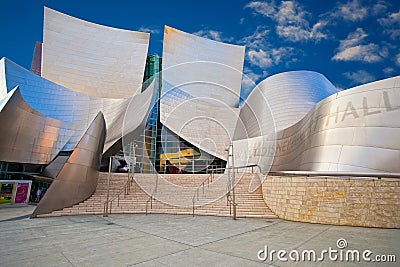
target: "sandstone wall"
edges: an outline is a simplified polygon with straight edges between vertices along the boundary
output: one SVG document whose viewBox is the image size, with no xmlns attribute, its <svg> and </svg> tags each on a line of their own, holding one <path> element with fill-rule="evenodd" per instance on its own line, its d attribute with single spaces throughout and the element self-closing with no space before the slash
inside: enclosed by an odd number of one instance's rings
<svg viewBox="0 0 400 267">
<path fill-rule="evenodd" d="M 279 217 L 283 219 L 295 221 L 326 224 L 358 226 L 390 228 L 400 228 L 400 181 L 392 180 L 380 180 L 369 178 L 330 178 L 308 177 L 291 177 L 269 176 L 265 180 L 262 186 L 264 199 L 269 208 Z"/>
</svg>

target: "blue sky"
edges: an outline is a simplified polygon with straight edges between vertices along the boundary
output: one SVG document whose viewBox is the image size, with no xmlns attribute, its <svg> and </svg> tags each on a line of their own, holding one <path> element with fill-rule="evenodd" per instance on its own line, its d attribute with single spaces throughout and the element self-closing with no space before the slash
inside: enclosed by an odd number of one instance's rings
<svg viewBox="0 0 400 267">
<path fill-rule="evenodd" d="M 280 72 L 295 70 L 311 70 L 323 73 L 338 89 L 344 89 L 372 81 L 400 75 L 400 0 L 394 0 L 294 1 L 220 1 L 216 0 L 188 1 L 177 0 L 159 1 L 142 1 L 116 0 L 112 1 L 56 0 L 43 1 L 37 0 L 2 0 L 0 5 L 2 12 L 0 19 L 0 57 L 6 57 L 26 68 L 30 67 L 35 41 L 42 41 L 43 13 L 43 5 L 78 18 L 109 26 L 133 30 L 146 31 L 151 33 L 149 53 L 157 53 L 161 55 L 162 48 L 163 26 L 168 25 L 184 31 L 220 41 L 246 46 L 246 51 L 244 73 L 257 83 L 267 77 Z"/>
</svg>

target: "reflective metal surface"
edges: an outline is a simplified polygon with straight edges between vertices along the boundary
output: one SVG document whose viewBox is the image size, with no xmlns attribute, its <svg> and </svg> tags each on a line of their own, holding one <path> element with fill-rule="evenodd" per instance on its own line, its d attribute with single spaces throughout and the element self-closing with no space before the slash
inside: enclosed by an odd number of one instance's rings
<svg viewBox="0 0 400 267">
<path fill-rule="evenodd" d="M 82 202 L 91 196 L 95 192 L 98 178 L 98 170 L 106 134 L 106 128 L 104 118 L 101 111 L 96 117 L 61 170 L 34 211 L 31 217 L 37 217 L 38 215 L 45 214 Z"/>
<path fill-rule="evenodd" d="M 162 87 L 160 110 L 160 120 L 167 128 L 194 145 L 212 155 L 222 158 L 226 158 L 225 150 L 232 140 L 239 111 L 238 106 L 240 93 L 244 55 L 244 46 L 238 46 L 219 42 L 203 38 L 166 26 L 164 27 Z"/>
<path fill-rule="evenodd" d="M 279 131 L 289 127 L 301 120 L 314 106 L 318 102 L 333 94 L 338 92 L 336 88 L 320 73 L 309 71 L 292 71 L 278 74 L 268 77 L 257 85 L 245 101 L 246 105 L 244 105 L 241 111 L 241 116 L 251 136 L 257 136 L 257 134 L 252 132 L 253 130 L 249 123 L 253 121 L 246 117 L 247 109 L 252 109 L 261 128 L 271 128 L 269 120 L 264 120 L 262 114 L 265 113 L 265 107 L 260 107 L 261 103 L 260 99 L 265 98 L 268 102 L 269 107 L 272 113 L 275 125 L 275 130 Z"/>
<path fill-rule="evenodd" d="M 162 107 L 160 115 L 160 121 L 169 129 L 176 133 L 177 135 L 210 154 L 226 160 L 227 155 L 225 151 L 233 138 L 239 112 L 238 108 L 229 107 L 224 103 L 210 97 L 194 97 L 184 92 L 179 88 L 175 88 L 162 95 L 160 102 Z"/>
<path fill-rule="evenodd" d="M 243 166 L 250 164 L 255 164 L 259 165 L 264 173 L 269 171 L 274 160 L 275 153 L 277 148 L 276 137 L 276 133 L 296 123 L 300 120 L 321 100 L 337 92 L 337 90 L 324 76 L 318 73 L 309 71 L 294 71 L 277 74 L 267 78 L 257 85 L 241 107 L 239 118 L 242 125 L 238 124 L 235 133 L 234 141 L 236 165 Z"/>
<path fill-rule="evenodd" d="M 134 140 L 136 140 L 143 132 L 146 126 L 148 116 L 154 105 L 158 104 L 157 103 L 157 93 L 155 90 L 155 86 L 157 79 L 154 79 L 153 81 L 144 92 L 131 98 L 130 102 L 125 111 L 124 116 L 120 116 L 121 121 L 119 121 L 119 125 L 124 125 L 121 130 L 121 126 L 117 127 L 110 127 L 110 131 L 115 131 L 114 135 L 119 137 L 123 139 L 123 145 L 124 147 Z"/>
<path fill-rule="evenodd" d="M 39 164 L 46 164 L 52 160 L 60 151 L 65 145 L 74 133 L 74 124 L 49 118 L 31 108 L 24 100 L 21 95 L 19 88 L 17 87 L 10 91 L 7 96 L 0 100 L 0 161 Z"/>
<path fill-rule="evenodd" d="M 149 41 L 149 33 L 137 32 L 108 27 L 78 19 L 45 7 L 44 16 L 42 70 L 42 77 L 75 91 L 96 97 L 117 98 L 126 98 L 141 92 L 141 90 Z"/>
<path fill-rule="evenodd" d="M 294 125 L 277 133 L 277 150 L 271 171 L 298 170 L 316 171 L 395 172 L 400 172 L 400 138 L 400 77 L 396 77 L 367 84 L 342 91 L 325 99 L 317 104 L 301 121 Z"/>
<path fill-rule="evenodd" d="M 164 151 L 163 165 L 169 165 L 166 154 L 182 154 L 183 149 L 178 144 L 183 138 L 192 151 L 187 151 L 187 156 L 212 164 L 214 156 L 227 161 L 227 149 L 233 141 L 231 165 L 238 166 L 258 165 L 263 173 L 285 171 L 396 172 L 400 172 L 400 77 L 375 82 L 340 92 L 321 74 L 309 71 L 286 72 L 269 77 L 256 86 L 243 105 L 239 108 L 244 52 L 244 47 L 213 41 L 177 30 L 166 26 L 164 34 L 161 96 L 157 100 L 159 76 L 141 93 L 149 36 L 146 34 L 111 28 L 79 20 L 45 7 L 44 39 L 42 50 L 37 46 L 32 67 L 41 77 L 4 58 L 0 60 L 0 161 L 42 164 L 48 164 L 43 174 L 56 179 L 37 208 L 34 216 L 77 204 L 91 196 L 96 187 L 100 156 L 104 152 L 131 145 L 130 156 L 145 155 L 145 150 L 152 145 L 151 151 Z M 142 132 L 149 131 L 149 113 L 153 124 L 157 125 L 157 114 L 164 129 L 154 127 L 149 135 L 154 139 L 151 143 Z M 167 180 L 155 179 L 164 190 L 169 184 Z M 196 154 L 191 144 L 206 154 L 206 158 Z M 158 137 L 167 149 L 155 148 Z M 131 144 L 141 135 L 142 145 Z M 181 206 L 178 198 L 167 202 Z M 180 188 L 182 195 L 194 188 Z M 218 189 L 225 189 L 226 181 L 222 181 Z M 150 186 L 146 192 L 152 194 L 154 186 Z M 160 100 L 160 110 L 153 108 Z M 65 156 L 65 152 L 72 152 L 71 156 Z M 168 134 L 156 137 L 159 132 Z"/>
<path fill-rule="evenodd" d="M 132 97 L 121 99 L 102 98 L 98 97 L 90 96 L 77 92 L 68 89 L 51 82 L 19 66 L 6 58 L 0 59 L 0 96 L 4 95 L 15 87 L 18 86 L 25 101 L 35 110 L 41 112 L 45 116 L 62 121 L 75 123 L 76 127 L 73 135 L 63 148 L 63 150 L 73 150 L 96 115 L 100 110 L 104 115 L 108 129 L 113 128 L 107 136 L 104 150 L 109 149 L 115 142 L 121 138 L 122 128 L 122 123 L 126 109 Z"/>
<path fill-rule="evenodd" d="M 287 96 L 287 105 L 281 101 L 280 105 L 270 101 L 272 109 L 279 112 L 273 113 L 273 117 L 278 125 L 278 129 L 274 133 L 269 130 L 271 121 L 256 121 L 262 116 L 264 107 L 260 105 L 261 94 L 269 100 L 279 99 L 273 95 L 263 94 L 258 91 L 253 92 L 248 101 L 241 111 L 241 116 L 251 137 L 234 141 L 236 161 L 240 164 L 244 161 L 260 165 L 262 171 L 267 172 L 269 165 L 272 172 L 281 171 L 302 171 L 377 172 L 399 172 L 400 144 L 398 137 L 400 133 L 400 76 L 344 90 L 324 99 L 315 105 L 307 102 L 302 105 L 296 102 L 291 106 L 291 101 Z M 324 90 L 324 82 L 318 86 L 311 87 L 313 91 Z M 305 113 L 311 105 L 315 106 L 300 120 L 296 123 L 300 115 Z M 296 107 L 299 111 L 299 114 L 295 114 Z M 286 91 L 279 94 L 286 95 Z M 286 125 L 290 127 L 280 129 Z"/>
<path fill-rule="evenodd" d="M 34 53 L 30 70 L 37 75 L 41 76 L 42 57 L 42 43 L 40 42 L 36 42 L 34 50 Z"/>
<path fill-rule="evenodd" d="M 173 87 L 179 86 L 179 88 L 195 97 L 207 97 L 224 102 L 231 107 L 237 107 L 239 100 L 243 67 L 245 47 L 220 42 L 211 40 L 181 31 L 165 25 L 164 33 L 162 70 L 163 68 L 163 94 Z M 169 68 L 174 68 L 170 71 L 169 72 Z M 193 64 L 184 64 L 186 63 L 195 63 Z"/>
<path fill-rule="evenodd" d="M 59 173 L 64 165 L 67 161 L 69 157 L 70 156 L 64 156 L 58 155 L 55 159 L 50 162 L 46 167 L 41 174 L 42 176 L 52 178 L 56 178 Z"/>
</svg>

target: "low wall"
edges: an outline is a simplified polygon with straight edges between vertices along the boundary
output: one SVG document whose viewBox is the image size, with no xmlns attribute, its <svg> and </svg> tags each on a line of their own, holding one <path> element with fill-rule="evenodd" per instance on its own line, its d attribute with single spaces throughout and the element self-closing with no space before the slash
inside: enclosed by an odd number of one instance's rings
<svg viewBox="0 0 400 267">
<path fill-rule="evenodd" d="M 327 224 L 372 227 L 393 228 L 400 228 L 400 181 L 386 180 L 378 180 L 370 178 L 345 178 L 295 177 L 268 176 L 265 180 L 262 185 L 264 199 L 269 208 L 280 218 L 294 221 Z"/>
</svg>

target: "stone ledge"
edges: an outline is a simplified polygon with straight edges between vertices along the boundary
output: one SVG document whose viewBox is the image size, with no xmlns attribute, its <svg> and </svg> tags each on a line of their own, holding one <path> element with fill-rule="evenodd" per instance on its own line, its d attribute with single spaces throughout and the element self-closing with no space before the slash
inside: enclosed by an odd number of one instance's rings
<svg viewBox="0 0 400 267">
<path fill-rule="evenodd" d="M 342 178 L 338 177 L 332 178 L 289 177 L 270 176 L 265 179 L 262 186 L 264 200 L 269 208 L 280 218 L 288 220 L 315 223 L 356 226 L 389 228 L 400 228 L 400 182 L 395 180 L 382 180 L 351 178 Z"/>
</svg>

